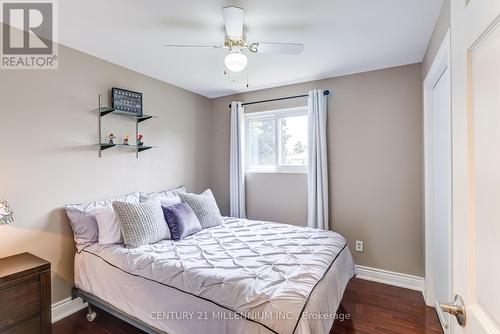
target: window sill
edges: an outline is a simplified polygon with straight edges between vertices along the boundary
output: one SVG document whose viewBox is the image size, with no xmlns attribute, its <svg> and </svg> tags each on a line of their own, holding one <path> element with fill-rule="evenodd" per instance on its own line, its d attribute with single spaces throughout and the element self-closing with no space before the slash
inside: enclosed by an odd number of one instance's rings
<svg viewBox="0 0 500 334">
<path fill-rule="evenodd" d="M 278 173 L 283 174 L 307 174 L 308 172 L 307 167 L 298 167 L 296 168 L 287 168 L 267 169 L 247 169 L 246 168 L 245 173 L 250 174 L 256 174 L 260 173 L 269 174 L 274 174 Z"/>
</svg>

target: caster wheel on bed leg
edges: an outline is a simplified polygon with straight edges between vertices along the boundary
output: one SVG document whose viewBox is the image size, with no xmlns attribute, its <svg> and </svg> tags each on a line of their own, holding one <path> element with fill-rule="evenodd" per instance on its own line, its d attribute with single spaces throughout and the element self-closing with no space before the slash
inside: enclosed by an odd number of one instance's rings
<svg viewBox="0 0 500 334">
<path fill-rule="evenodd" d="M 94 311 L 90 312 L 90 313 L 86 315 L 88 321 L 91 322 L 95 319 L 97 315 L 95 311 Z"/>
<path fill-rule="evenodd" d="M 89 304 L 88 309 L 88 314 L 86 316 L 87 320 L 90 322 L 94 321 L 97 315 L 95 311 L 94 312 Z"/>
</svg>

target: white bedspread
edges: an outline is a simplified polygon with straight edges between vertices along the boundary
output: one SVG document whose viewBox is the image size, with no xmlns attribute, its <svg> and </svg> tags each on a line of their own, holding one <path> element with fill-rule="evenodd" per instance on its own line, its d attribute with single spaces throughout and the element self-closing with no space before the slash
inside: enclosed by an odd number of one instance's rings
<svg viewBox="0 0 500 334">
<path fill-rule="evenodd" d="M 322 333 L 316 329 L 329 329 L 347 283 L 355 274 L 354 262 L 343 237 L 335 232 L 293 226 L 284 224 L 227 218 L 222 226 L 207 229 L 180 241 L 167 240 L 135 249 L 128 249 L 120 245 L 101 247 L 95 244 L 83 250 L 125 274 L 145 279 L 156 284 L 199 299 L 203 303 L 211 303 L 237 317 L 262 327 L 263 332 L 286 334 L 299 333 Z M 82 273 L 77 271 L 74 279 L 80 288 L 88 290 L 81 277 Z"/>
</svg>

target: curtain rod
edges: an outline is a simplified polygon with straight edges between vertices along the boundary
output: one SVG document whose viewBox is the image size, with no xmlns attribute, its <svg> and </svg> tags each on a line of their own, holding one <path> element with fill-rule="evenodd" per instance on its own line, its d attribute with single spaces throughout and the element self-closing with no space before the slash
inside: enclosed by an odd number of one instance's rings
<svg viewBox="0 0 500 334">
<path fill-rule="evenodd" d="M 242 106 L 250 105 L 255 104 L 270 102 L 284 100 L 300 98 L 308 97 L 310 95 L 306 94 L 302 94 L 304 95 L 300 95 L 285 97 L 278 98 L 265 100 L 255 101 L 252 102 L 242 103 Z M 322 93 L 326 96 L 327 96 L 330 94 L 329 90 L 326 90 Z M 229 104 L 229 108 L 231 108 L 231 104 Z"/>
</svg>

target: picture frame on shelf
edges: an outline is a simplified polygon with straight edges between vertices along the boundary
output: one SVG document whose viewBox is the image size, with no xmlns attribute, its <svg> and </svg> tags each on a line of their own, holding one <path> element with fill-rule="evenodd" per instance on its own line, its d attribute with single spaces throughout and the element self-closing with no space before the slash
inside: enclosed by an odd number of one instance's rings
<svg viewBox="0 0 500 334">
<path fill-rule="evenodd" d="M 143 116 L 143 97 L 142 93 L 114 87 L 112 89 L 112 107 L 117 111 L 128 113 L 139 116 Z"/>
</svg>

